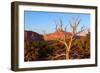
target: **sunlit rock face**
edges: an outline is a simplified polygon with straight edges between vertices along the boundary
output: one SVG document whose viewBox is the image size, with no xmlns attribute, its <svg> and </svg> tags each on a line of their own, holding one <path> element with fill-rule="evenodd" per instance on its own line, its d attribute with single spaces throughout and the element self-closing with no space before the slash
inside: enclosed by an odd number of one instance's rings
<svg viewBox="0 0 100 73">
<path fill-rule="evenodd" d="M 72 34 L 69 32 L 57 31 L 53 32 L 55 33 L 51 33 L 47 34 L 44 36 L 44 40 L 50 40 L 59 39 L 63 39 L 65 35 L 68 39 Z"/>
</svg>

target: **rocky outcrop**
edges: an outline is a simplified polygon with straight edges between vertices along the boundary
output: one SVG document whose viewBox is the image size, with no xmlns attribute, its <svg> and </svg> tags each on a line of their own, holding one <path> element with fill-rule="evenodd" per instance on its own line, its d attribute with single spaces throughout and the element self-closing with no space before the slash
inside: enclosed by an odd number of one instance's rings
<svg viewBox="0 0 100 73">
<path fill-rule="evenodd" d="M 24 40 L 27 41 L 25 40 L 34 41 L 43 41 L 44 40 L 42 35 L 39 34 L 35 32 L 31 31 L 24 31 Z"/>
<path fill-rule="evenodd" d="M 68 39 L 72 34 L 69 32 L 57 31 L 53 33 L 51 33 L 44 35 L 44 40 L 48 41 L 49 40 L 59 39 L 63 39 L 65 35 Z"/>
</svg>

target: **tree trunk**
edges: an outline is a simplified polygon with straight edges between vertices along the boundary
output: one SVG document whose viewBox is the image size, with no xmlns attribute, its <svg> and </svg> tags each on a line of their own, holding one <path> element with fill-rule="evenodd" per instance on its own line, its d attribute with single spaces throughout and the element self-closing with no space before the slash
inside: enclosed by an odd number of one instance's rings
<svg viewBox="0 0 100 73">
<path fill-rule="evenodd" d="M 69 52 L 66 48 L 66 60 L 69 60 L 70 59 L 69 54 Z"/>
<path fill-rule="evenodd" d="M 67 60 L 70 59 L 69 54 L 71 46 L 73 40 L 73 36 L 72 34 L 71 39 L 68 46 L 66 45 L 65 44 L 66 48 L 66 58 Z"/>
</svg>

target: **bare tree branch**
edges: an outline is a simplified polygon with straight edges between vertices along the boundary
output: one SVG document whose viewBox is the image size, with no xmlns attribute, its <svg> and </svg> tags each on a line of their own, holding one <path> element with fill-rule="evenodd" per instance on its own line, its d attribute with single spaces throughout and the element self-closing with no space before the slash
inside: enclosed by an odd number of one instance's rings
<svg viewBox="0 0 100 73">
<path fill-rule="evenodd" d="M 76 35 L 81 33 L 82 32 L 86 30 L 84 26 L 82 27 L 81 27 L 80 31 L 77 32 Z"/>
<path fill-rule="evenodd" d="M 72 22 L 70 21 L 69 20 L 70 27 L 73 28 Z"/>
<path fill-rule="evenodd" d="M 62 29 L 63 23 L 61 17 L 60 19 L 60 25 Z"/>
<path fill-rule="evenodd" d="M 56 56 L 51 59 L 55 59 L 62 56 L 65 56 L 67 54 L 57 54 Z"/>
<path fill-rule="evenodd" d="M 73 34 L 70 39 L 68 50 L 69 51 L 71 47 L 73 39 Z"/>
<path fill-rule="evenodd" d="M 78 27 L 79 23 L 80 25 L 81 20 L 80 18 L 76 23 L 76 27 Z"/>
<path fill-rule="evenodd" d="M 57 27 L 58 23 L 55 19 L 56 29 L 57 31 Z"/>
<path fill-rule="evenodd" d="M 67 32 L 67 28 L 69 24 L 67 24 L 64 29 L 65 32 Z"/>
<path fill-rule="evenodd" d="M 64 42 L 66 42 L 66 34 L 64 32 L 63 40 L 64 38 Z"/>
<path fill-rule="evenodd" d="M 58 39 L 55 40 L 58 41 L 62 43 L 68 48 L 68 46 L 66 42 L 62 40 Z"/>
</svg>

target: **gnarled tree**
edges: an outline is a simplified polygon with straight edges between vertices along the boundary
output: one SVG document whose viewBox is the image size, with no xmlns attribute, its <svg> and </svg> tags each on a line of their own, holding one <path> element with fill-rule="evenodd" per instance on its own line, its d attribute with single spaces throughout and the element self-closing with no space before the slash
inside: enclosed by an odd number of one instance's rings
<svg viewBox="0 0 100 73">
<path fill-rule="evenodd" d="M 71 35 L 68 37 L 68 36 L 66 36 L 67 28 L 68 25 L 64 29 L 62 27 L 63 26 L 62 19 L 60 19 L 59 23 L 58 22 L 56 22 L 56 27 L 57 25 L 60 25 L 60 28 L 62 31 L 65 34 L 63 35 L 63 39 L 56 39 L 58 41 L 62 43 L 65 45 L 65 48 L 66 48 L 66 54 L 65 55 L 66 56 L 66 59 L 70 59 L 70 56 L 69 55 L 72 46 L 72 42 L 74 42 L 75 36 L 76 36 L 82 32 L 86 30 L 84 26 L 80 28 L 80 30 L 78 30 L 78 26 L 79 26 L 81 19 L 79 19 L 79 17 L 77 17 L 76 19 L 73 18 L 69 21 L 70 28 L 71 29 L 70 32 L 71 32 Z M 69 41 L 67 41 L 68 39 L 67 38 L 69 38 Z M 62 29 L 63 29 L 63 30 Z"/>
</svg>

